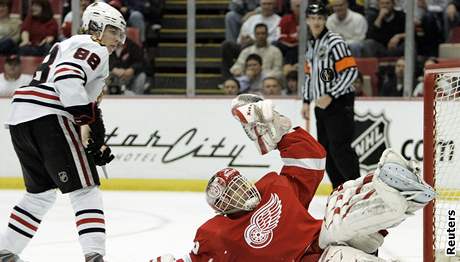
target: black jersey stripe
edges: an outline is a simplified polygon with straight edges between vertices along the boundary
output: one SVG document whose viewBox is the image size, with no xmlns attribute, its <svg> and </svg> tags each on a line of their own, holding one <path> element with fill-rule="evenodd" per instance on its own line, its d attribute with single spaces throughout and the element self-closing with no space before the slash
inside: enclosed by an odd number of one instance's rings
<svg viewBox="0 0 460 262">
<path fill-rule="evenodd" d="M 39 105 L 49 107 L 56 109 L 57 109 L 65 111 L 65 108 L 61 105 L 54 104 L 48 103 L 45 102 L 32 99 L 16 98 L 14 98 L 12 102 L 13 103 L 23 102 L 24 103 L 30 103 Z"/>
<path fill-rule="evenodd" d="M 81 235 L 91 233 L 104 233 L 107 231 L 103 228 L 88 228 L 86 229 L 85 229 L 78 231 L 78 234 Z"/>
<path fill-rule="evenodd" d="M 41 223 L 41 220 L 37 218 L 27 211 L 23 209 L 18 206 L 16 206 L 12 209 L 26 216 L 32 220 L 37 223 Z"/>
<path fill-rule="evenodd" d="M 81 210 L 75 213 L 75 216 L 79 216 L 80 215 L 89 213 L 104 214 L 104 212 L 102 210 L 98 209 L 84 209 L 86 210 Z"/>
<path fill-rule="evenodd" d="M 74 78 L 77 78 L 83 80 L 83 85 L 86 85 L 86 79 L 80 75 L 74 74 L 64 74 L 66 75 L 62 75 L 55 78 L 54 81 L 55 82 L 62 80 Z"/>
<path fill-rule="evenodd" d="M 10 223 L 8 225 L 9 229 L 10 228 L 20 234 L 21 234 L 26 237 L 31 238 L 33 237 L 33 235 L 28 233 L 21 229 L 17 227 Z"/>
<path fill-rule="evenodd" d="M 85 71 L 81 65 L 71 62 L 63 62 L 57 65 L 56 66 L 57 69 L 59 66 L 65 65 L 69 65 L 74 67 L 82 71 L 84 80 L 86 84 L 87 78 L 87 76 Z"/>
</svg>

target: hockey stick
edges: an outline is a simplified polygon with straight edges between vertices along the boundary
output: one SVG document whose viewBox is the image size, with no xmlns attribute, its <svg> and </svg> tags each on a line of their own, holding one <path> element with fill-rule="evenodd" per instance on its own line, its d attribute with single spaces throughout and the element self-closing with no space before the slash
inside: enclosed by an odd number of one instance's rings
<svg viewBox="0 0 460 262">
<path fill-rule="evenodd" d="M 102 166 L 101 167 L 101 168 L 103 172 L 105 178 L 108 179 L 109 179 L 107 169 L 106 171 L 106 166 L 104 165 Z"/>
</svg>

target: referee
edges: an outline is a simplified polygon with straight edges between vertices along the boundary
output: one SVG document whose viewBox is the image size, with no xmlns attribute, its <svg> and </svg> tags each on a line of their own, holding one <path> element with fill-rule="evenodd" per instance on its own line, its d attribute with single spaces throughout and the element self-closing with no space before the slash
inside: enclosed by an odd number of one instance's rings
<svg viewBox="0 0 460 262">
<path fill-rule="evenodd" d="M 358 158 L 351 145 L 354 132 L 354 105 L 355 91 L 352 85 L 358 74 L 355 60 L 352 56 L 349 48 L 341 36 L 331 32 L 326 27 L 327 11 L 323 3 L 313 2 L 308 7 L 306 12 L 308 28 L 311 36 L 307 43 L 306 59 L 304 68 L 305 72 L 305 83 L 303 92 L 304 100 L 302 111 L 303 117 L 308 121 L 311 101 L 315 104 L 314 110 L 316 121 L 318 140 L 327 151 L 326 170 L 334 188 L 349 180 L 358 178 L 360 175 Z"/>
</svg>

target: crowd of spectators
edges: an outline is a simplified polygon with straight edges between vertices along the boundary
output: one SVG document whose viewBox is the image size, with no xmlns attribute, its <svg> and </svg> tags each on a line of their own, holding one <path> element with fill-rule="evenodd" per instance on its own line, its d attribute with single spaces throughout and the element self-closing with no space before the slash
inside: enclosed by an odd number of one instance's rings
<svg viewBox="0 0 460 262">
<path fill-rule="evenodd" d="M 72 34 L 72 13 L 70 9 L 70 0 L 63 1 L 57 6 L 62 8 L 58 14 L 55 7 L 53 11 L 52 3 L 56 4 L 55 0 L 0 0 L 0 56 L 8 57 L 13 55 L 20 65 L 20 56 L 33 56 L 44 57 L 48 52 L 54 43 L 69 38 Z M 161 12 L 164 5 L 164 0 L 107 0 L 106 2 L 119 10 L 126 19 L 128 27 L 134 28 L 138 31 L 139 41 L 132 41 L 128 39 L 123 46 L 119 47 L 110 57 L 110 73 L 107 92 L 117 94 L 144 94 L 149 84 L 147 80 L 150 69 L 148 58 L 144 49 L 144 44 L 148 44 L 148 37 L 161 29 Z M 87 6 L 95 2 L 95 0 L 80 0 L 80 18 Z M 19 2 L 23 8 L 12 15 L 13 1 Z M 8 90 L 0 90 L 5 95 Z M 9 65 L 6 62 L 5 67 L 5 72 Z"/>
<path fill-rule="evenodd" d="M 222 45 L 222 57 L 223 61 L 222 74 L 224 79 L 235 78 L 239 83 L 239 93 L 249 92 L 263 93 L 263 80 L 255 82 L 247 89 L 247 79 L 239 76 L 250 70 L 244 63 L 245 59 L 251 54 L 256 54 L 261 57 L 262 78 L 277 79 L 282 88 L 280 94 L 297 95 L 297 90 L 293 90 L 293 72 L 297 71 L 298 65 L 298 21 L 300 6 L 300 0 L 290 0 L 287 8 L 279 9 L 280 3 L 289 1 L 265 0 L 260 0 L 260 7 L 251 0 L 232 0 L 225 18 L 226 32 L 226 39 Z M 379 70 L 377 92 L 371 95 L 386 96 L 402 96 L 404 68 L 404 48 L 406 15 L 404 0 L 368 0 L 364 1 L 344 0 L 321 0 L 330 8 L 330 14 L 327 20 L 327 26 L 328 30 L 342 35 L 350 47 L 353 55 L 357 58 L 375 57 L 380 59 L 385 58 L 385 62 L 391 64 Z M 423 74 L 423 65 L 425 60 L 434 61 L 432 57 L 438 57 L 438 46 L 448 39 L 452 28 L 460 25 L 460 0 L 417 0 L 414 13 L 415 39 L 415 49 L 413 55 L 417 58 L 416 69 L 418 75 Z M 357 95 L 366 95 L 363 89 L 364 81 L 362 73 L 356 83 Z M 273 62 L 273 58 L 278 56 L 278 49 L 283 56 L 282 71 Z M 414 83 L 419 86 L 412 91 L 414 96 L 423 95 L 419 76 Z M 266 43 L 260 44 L 262 36 L 264 23 L 266 27 Z"/>
<path fill-rule="evenodd" d="M 298 56 L 298 22 L 301 0 L 229 0 L 228 11 L 225 15 L 225 40 L 222 44 L 222 62 L 223 94 L 251 92 L 287 95 L 298 95 L 297 84 Z M 371 95 L 392 96 L 400 96 L 403 83 L 402 77 L 404 62 L 401 58 L 404 54 L 405 26 L 405 0 L 322 0 L 330 9 L 330 15 L 327 20 L 327 29 L 343 36 L 355 57 L 387 57 L 392 67 L 384 67 L 378 74 L 378 89 Z M 23 56 L 44 56 L 55 42 L 71 37 L 72 15 L 70 8 L 70 0 L 63 1 L 61 12 L 57 14 L 51 5 L 54 0 L 0 0 L 0 56 L 18 55 Z M 161 16 L 166 0 L 105 0 L 120 11 L 130 27 L 137 28 L 139 35 L 139 42 L 128 41 L 111 56 L 110 92 L 118 94 L 145 94 L 151 76 L 145 50 L 151 36 L 157 34 L 161 28 Z M 416 47 L 413 54 L 417 59 L 416 78 L 417 87 L 413 91 L 414 96 L 423 95 L 423 84 L 419 83 L 425 61 L 429 63 L 437 62 L 439 44 L 447 41 L 453 28 L 460 26 L 460 0 L 416 0 L 414 20 Z M 11 15 L 13 1 L 21 1 L 22 7 L 18 14 Z M 87 6 L 96 0 L 80 0 L 80 16 Z M 357 91 L 358 95 L 366 95 L 362 88 L 365 82 L 361 76 Z M 280 86 L 281 90 L 276 90 L 275 86 Z M 266 81 L 269 88 L 264 88 Z"/>
</svg>

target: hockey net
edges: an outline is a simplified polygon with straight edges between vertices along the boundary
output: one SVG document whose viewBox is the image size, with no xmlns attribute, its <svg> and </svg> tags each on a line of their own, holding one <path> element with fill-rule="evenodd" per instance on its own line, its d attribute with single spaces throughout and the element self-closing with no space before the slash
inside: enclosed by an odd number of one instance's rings
<svg viewBox="0 0 460 262">
<path fill-rule="evenodd" d="M 460 161 L 460 63 L 450 64 L 431 65 L 425 70 L 424 91 L 425 95 L 424 100 L 424 179 L 435 188 L 437 195 L 433 203 L 427 206 L 424 211 L 424 262 L 453 261 L 460 262 L 460 256 Z"/>
</svg>

